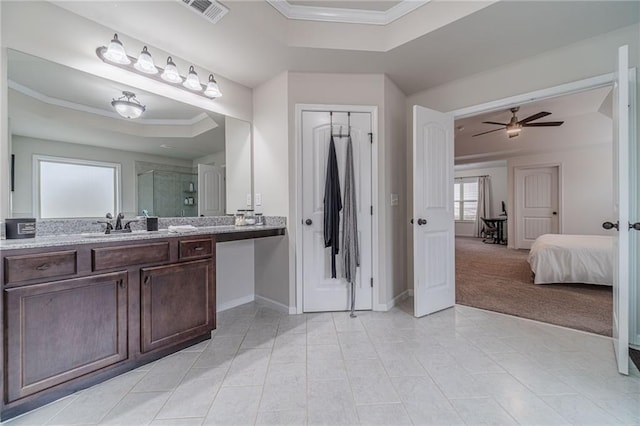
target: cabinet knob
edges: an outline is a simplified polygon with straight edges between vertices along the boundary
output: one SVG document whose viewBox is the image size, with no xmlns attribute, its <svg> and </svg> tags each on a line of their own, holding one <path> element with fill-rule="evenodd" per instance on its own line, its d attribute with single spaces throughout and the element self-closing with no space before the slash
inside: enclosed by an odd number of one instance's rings
<svg viewBox="0 0 640 426">
<path fill-rule="evenodd" d="M 149 280 L 150 278 L 151 277 L 147 276 L 143 279 L 145 280 L 143 281 L 145 285 L 148 285 L 149 284 Z"/>
<path fill-rule="evenodd" d="M 36 270 L 43 271 L 48 269 L 52 266 L 48 263 L 45 263 L 36 267 Z"/>
<path fill-rule="evenodd" d="M 310 219 L 306 219 L 305 224 L 309 226 L 312 225 L 313 221 Z"/>
<path fill-rule="evenodd" d="M 126 284 L 123 279 L 120 279 L 118 284 L 120 288 L 124 289 L 126 286 Z"/>
<path fill-rule="evenodd" d="M 619 229 L 619 225 L 617 221 L 615 224 L 609 221 L 602 223 L 602 227 L 607 230 L 613 229 L 614 227 L 617 231 Z"/>
<path fill-rule="evenodd" d="M 196 247 L 195 246 L 194 251 L 201 251 L 205 249 L 202 247 Z"/>
</svg>

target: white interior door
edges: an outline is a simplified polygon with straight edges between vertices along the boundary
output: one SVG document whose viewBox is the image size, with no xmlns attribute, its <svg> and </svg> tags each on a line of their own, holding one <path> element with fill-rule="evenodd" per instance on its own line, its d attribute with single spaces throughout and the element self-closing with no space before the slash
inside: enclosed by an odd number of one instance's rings
<svg viewBox="0 0 640 426">
<path fill-rule="evenodd" d="M 223 167 L 198 164 L 198 212 L 199 216 L 220 216 L 225 215 L 225 171 Z"/>
<path fill-rule="evenodd" d="M 340 253 L 336 257 L 337 279 L 331 278 L 331 264 L 330 249 L 324 247 L 323 219 L 325 179 L 331 128 L 330 112 L 310 111 L 302 111 L 302 217 L 303 221 L 302 242 L 303 312 L 335 311 L 349 310 L 349 284 L 341 278 L 342 268 Z M 371 163 L 372 147 L 369 134 L 372 130 L 372 118 L 370 113 L 359 113 L 351 112 L 351 132 L 353 144 L 354 164 L 354 171 L 356 182 L 357 215 L 361 262 L 356 274 L 356 286 L 355 309 L 360 310 L 372 310 L 372 243 L 371 239 L 372 227 L 371 207 L 372 203 L 371 185 L 372 173 Z M 340 186 L 344 190 L 344 178 L 347 138 L 334 138 L 340 177 Z M 339 133 L 342 125 L 342 132 L 347 133 L 347 113 L 333 113 L 334 134 Z M 341 217 L 340 230 L 343 222 Z"/>
<path fill-rule="evenodd" d="M 453 199 L 454 179 L 454 163 L 453 158 L 454 140 L 453 131 L 454 121 L 452 116 L 418 106 L 414 106 L 413 115 L 414 124 L 413 135 L 414 146 L 413 159 L 414 181 L 413 189 L 414 213 L 414 316 L 419 317 L 453 306 L 455 302 L 455 258 L 454 235 L 454 203 Z"/>
<path fill-rule="evenodd" d="M 530 249 L 535 239 L 544 234 L 559 234 L 559 177 L 559 170 L 557 166 L 548 167 L 515 169 L 515 200 L 516 240 L 515 247 L 521 249 Z"/>
<path fill-rule="evenodd" d="M 613 316 L 613 339 L 618 369 L 621 374 L 628 374 L 629 318 L 629 186 L 629 85 L 628 58 L 628 46 L 621 46 L 618 51 L 618 57 L 616 81 L 614 86 L 613 119 L 613 147 L 614 219 L 618 225 L 614 246 Z"/>
</svg>

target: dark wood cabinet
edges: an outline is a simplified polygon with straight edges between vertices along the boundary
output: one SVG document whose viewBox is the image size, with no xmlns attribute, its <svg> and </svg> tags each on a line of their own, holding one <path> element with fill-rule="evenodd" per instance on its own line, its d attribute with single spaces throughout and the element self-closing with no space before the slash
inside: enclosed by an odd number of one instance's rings
<svg viewBox="0 0 640 426">
<path fill-rule="evenodd" d="M 176 344 L 203 334 L 215 328 L 215 306 L 214 263 L 209 259 L 202 260 L 141 269 L 141 352 L 144 353 Z"/>
<path fill-rule="evenodd" d="M 127 296 L 128 276 L 126 271 L 12 288 L 5 290 L 6 316 L 6 401 L 11 402 L 120 362 L 127 359 Z"/>
</svg>

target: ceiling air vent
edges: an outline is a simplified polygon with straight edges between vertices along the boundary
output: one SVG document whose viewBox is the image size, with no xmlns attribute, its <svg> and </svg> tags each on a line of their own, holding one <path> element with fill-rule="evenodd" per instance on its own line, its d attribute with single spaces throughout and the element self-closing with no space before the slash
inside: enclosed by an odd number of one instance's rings
<svg viewBox="0 0 640 426">
<path fill-rule="evenodd" d="M 229 9 L 220 3 L 216 1 L 206 0 L 181 0 L 181 2 L 191 10 L 199 15 L 204 17 L 213 23 L 217 23 L 221 19 L 228 13 Z"/>
</svg>

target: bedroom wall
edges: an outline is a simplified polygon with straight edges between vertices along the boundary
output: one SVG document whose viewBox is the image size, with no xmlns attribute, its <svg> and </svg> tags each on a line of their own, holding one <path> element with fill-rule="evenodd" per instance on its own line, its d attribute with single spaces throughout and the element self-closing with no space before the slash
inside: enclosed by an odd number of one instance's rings
<svg viewBox="0 0 640 426">
<path fill-rule="evenodd" d="M 455 178 L 462 177 L 479 176 L 486 175 L 490 176 L 491 182 L 491 211 L 490 216 L 496 216 L 500 214 L 502 210 L 501 205 L 501 201 L 507 202 L 507 165 L 505 161 L 504 166 L 492 167 L 483 167 L 479 164 L 477 168 L 470 168 L 466 167 L 462 169 L 456 165 Z M 455 226 L 455 236 L 472 237 L 474 223 L 466 221 L 456 221 Z"/>
<path fill-rule="evenodd" d="M 513 194 L 514 187 L 513 183 L 515 167 L 543 166 L 557 164 L 561 165 L 560 186 L 561 193 L 560 208 L 560 233 L 567 234 L 612 235 L 609 231 L 604 230 L 601 225 L 604 221 L 609 220 L 613 217 L 613 206 L 612 190 L 613 186 L 612 171 L 612 147 L 610 142 L 597 145 L 563 151 L 512 158 L 508 160 L 508 194 Z M 508 246 L 513 249 L 511 240 Z"/>
</svg>

